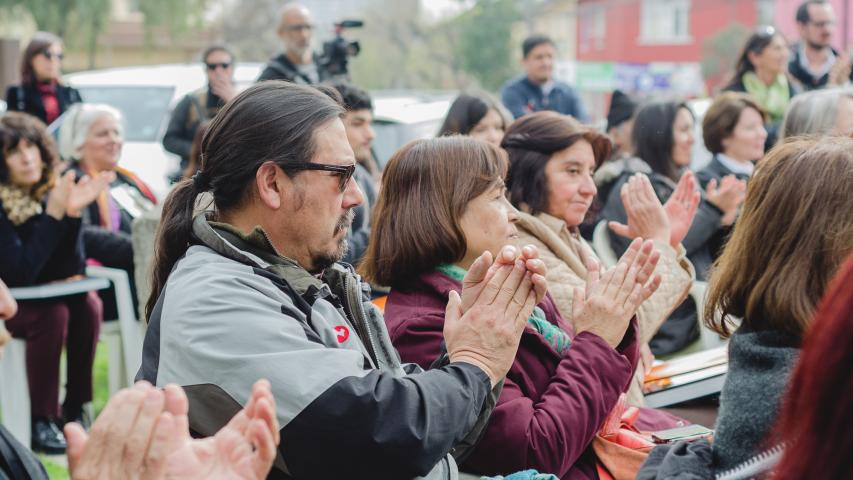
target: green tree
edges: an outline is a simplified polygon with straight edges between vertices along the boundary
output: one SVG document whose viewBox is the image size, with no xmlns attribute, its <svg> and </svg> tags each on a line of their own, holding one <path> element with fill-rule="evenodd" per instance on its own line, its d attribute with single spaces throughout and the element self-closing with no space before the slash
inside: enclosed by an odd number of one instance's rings
<svg viewBox="0 0 853 480">
<path fill-rule="evenodd" d="M 455 40 L 451 42 L 454 54 L 462 70 L 478 80 L 482 87 L 491 90 L 497 90 L 502 83 L 514 73 L 511 39 L 511 28 L 513 23 L 521 18 L 515 1 L 509 0 L 478 0 L 472 8 L 450 21 L 452 31 L 457 32 Z"/>
<path fill-rule="evenodd" d="M 111 0 L 0 0 L 0 9 L 7 11 L 18 11 L 22 9 L 30 14 L 39 29 L 55 33 L 71 45 L 78 44 L 87 49 L 90 65 L 94 65 L 98 37 L 107 25 L 111 11 Z M 145 16 L 146 35 L 150 35 L 154 27 L 167 27 L 169 33 L 174 36 L 185 32 L 192 27 L 200 25 L 207 0 L 146 0 L 139 2 L 139 8 Z"/>
<path fill-rule="evenodd" d="M 701 69 L 708 86 L 712 91 L 718 87 L 722 87 L 727 75 L 732 73 L 740 50 L 750 34 L 750 29 L 742 24 L 733 22 L 704 41 L 702 51 Z"/>
</svg>

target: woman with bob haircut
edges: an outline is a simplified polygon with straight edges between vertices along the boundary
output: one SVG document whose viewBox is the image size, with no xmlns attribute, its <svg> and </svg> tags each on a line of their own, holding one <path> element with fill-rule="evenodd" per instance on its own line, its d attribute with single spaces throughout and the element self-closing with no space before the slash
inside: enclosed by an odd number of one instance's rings
<svg viewBox="0 0 853 480">
<path fill-rule="evenodd" d="M 634 241 L 618 266 L 599 275 L 597 263 L 590 261 L 591 275 L 576 290 L 574 327 L 562 318 L 550 294 L 545 296 L 528 320 L 517 353 L 485 432 L 472 454 L 462 461 L 462 469 L 484 474 L 503 474 L 529 468 L 573 478 L 595 478 L 595 457 L 590 446 L 603 421 L 629 385 L 639 358 L 638 324 L 631 319 L 639 305 L 655 291 L 661 280 L 653 272 L 660 255 L 649 242 Z M 507 167 L 506 153 L 490 144 L 462 137 L 450 137 L 412 142 L 398 150 L 386 166 L 370 243 L 360 270 L 369 281 L 392 287 L 384 310 L 390 336 L 403 360 L 427 367 L 441 355 L 445 309 L 451 290 L 460 291 L 466 270 L 483 251 L 498 253 L 504 244 L 518 242 L 517 213 L 506 199 L 503 180 Z M 677 425 L 677 419 L 657 412 L 644 411 L 640 422 L 651 430 Z"/>
<path fill-rule="evenodd" d="M 60 38 L 50 32 L 36 32 L 23 52 L 21 64 L 21 84 L 11 86 L 7 89 L 6 102 L 10 111 L 21 111 L 35 116 L 46 124 L 50 124 L 68 109 L 71 105 L 82 101 L 78 91 L 62 82 L 61 67 L 63 56 L 63 43 Z"/>
<path fill-rule="evenodd" d="M 112 181 L 111 173 L 82 178 L 76 185 L 74 172 L 69 172 L 57 179 L 55 169 L 58 161 L 54 143 L 43 122 L 28 114 L 9 112 L 0 117 L 0 279 L 11 287 L 21 287 L 66 280 L 84 273 L 85 261 L 81 239 L 81 212 Z M 32 418 L 32 450 L 53 454 L 64 453 L 66 445 L 60 429 L 62 421 L 81 421 L 84 404 L 92 400 L 92 368 L 102 314 L 102 305 L 95 292 L 45 300 L 21 301 L 16 315 L 5 322 L 13 337 L 26 340 L 26 362 Z M 65 399 L 61 411 L 59 404 L 60 358 L 64 345 L 67 349 L 68 375 Z"/>
<path fill-rule="evenodd" d="M 610 244 L 617 254 L 623 251 L 629 241 L 623 229 L 613 229 L 613 222 L 624 222 L 628 217 L 622 198 L 623 187 L 639 174 L 650 182 L 657 197 L 662 203 L 668 203 L 682 175 L 688 175 L 694 136 L 694 115 L 685 103 L 671 102 L 655 102 L 642 107 L 637 115 L 633 132 L 634 158 L 605 164 L 594 174 L 600 197 L 604 205 L 599 218 L 611 221 Z M 745 194 L 746 184 L 732 175 L 718 182 L 710 182 L 703 193 L 695 217 L 681 242 L 696 273 L 696 279 L 704 281 L 713 262 L 713 240 L 721 228 L 732 224 Z M 651 350 L 657 355 L 671 354 L 686 347 L 699 336 L 695 302 L 690 297 L 671 314 L 650 343 Z"/>
<path fill-rule="evenodd" d="M 703 118 L 702 128 L 704 144 L 713 156 L 709 164 L 695 175 L 704 189 L 713 178 L 719 184 L 725 176 L 733 175 L 737 178 L 746 181 L 751 175 L 754 169 L 754 165 L 764 154 L 764 143 L 767 137 L 767 131 L 764 127 L 765 112 L 760 105 L 745 94 L 733 92 L 726 92 L 716 97 Z"/>
<path fill-rule="evenodd" d="M 588 259 L 598 260 L 596 255 L 578 233 L 578 228 L 587 214 L 596 194 L 592 174 L 609 155 L 611 145 L 607 137 L 584 127 L 570 117 L 550 112 L 537 112 L 515 121 L 508 130 L 503 145 L 509 155 L 510 165 L 507 181 L 510 202 L 520 210 L 519 229 L 522 241 L 537 246 L 547 267 L 550 289 L 562 316 L 572 323 L 574 289 L 586 281 Z M 664 280 L 658 292 L 644 303 L 638 311 L 641 344 L 645 346 L 669 314 L 685 297 L 692 283 L 694 272 L 680 243 L 693 217 L 698 199 L 693 191 L 694 179 L 688 174 L 679 186 L 673 202 L 664 210 L 648 184 L 638 177 L 626 189 L 626 204 L 630 205 L 629 232 L 632 238 L 640 237 L 653 242 L 662 255 L 657 271 Z M 630 404 L 642 405 L 642 379 L 650 362 L 648 354 L 643 366 L 638 368 L 629 395 Z"/>
<path fill-rule="evenodd" d="M 744 93 L 726 92 L 716 97 L 704 116 L 702 125 L 704 144 L 713 156 L 710 162 L 696 175 L 701 187 L 706 189 L 709 185 L 719 185 L 728 177 L 732 176 L 747 183 L 753 171 L 755 163 L 763 156 L 768 133 L 764 126 L 765 113 L 761 106 Z M 715 259 L 718 255 L 731 231 L 731 226 L 722 226 L 710 241 L 712 254 Z M 729 223 L 727 218 L 722 223 Z"/>
<path fill-rule="evenodd" d="M 485 92 L 470 92 L 460 94 L 451 105 L 443 124 L 437 136 L 463 135 L 482 140 L 497 146 L 499 145 L 508 124 L 509 114 L 498 101 Z"/>
<path fill-rule="evenodd" d="M 728 371 L 722 391 L 713 445 L 703 440 L 656 447 L 639 474 L 638 479 L 675 478 L 679 473 L 689 472 L 697 478 L 713 478 L 715 474 L 733 468 L 762 451 L 766 447 L 805 334 L 809 330 L 819 302 L 832 278 L 853 249 L 853 149 L 853 138 L 827 137 L 797 140 L 776 147 L 759 163 L 751 182 L 741 217 L 711 275 L 705 312 L 708 325 L 723 335 L 730 336 Z"/>
<path fill-rule="evenodd" d="M 796 136 L 811 135 L 853 135 L 853 87 L 834 88 L 810 91 L 798 96 L 791 102 L 780 130 L 780 140 Z"/>
</svg>

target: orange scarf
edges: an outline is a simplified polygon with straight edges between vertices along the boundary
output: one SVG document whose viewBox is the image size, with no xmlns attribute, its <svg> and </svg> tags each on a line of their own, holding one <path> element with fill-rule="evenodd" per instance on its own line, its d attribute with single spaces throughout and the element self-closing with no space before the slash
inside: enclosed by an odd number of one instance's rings
<svg viewBox="0 0 853 480">
<path fill-rule="evenodd" d="M 136 188 L 149 200 L 156 205 L 156 198 L 148 186 L 134 173 L 118 165 L 114 169 L 115 173 L 122 178 L 125 182 L 130 184 Z M 98 208 L 100 219 L 100 226 L 108 230 L 113 231 L 112 218 L 110 214 L 108 191 L 104 191 L 96 198 L 96 204 Z M 93 176 L 93 172 L 89 171 L 81 165 L 80 166 L 88 176 Z"/>
</svg>

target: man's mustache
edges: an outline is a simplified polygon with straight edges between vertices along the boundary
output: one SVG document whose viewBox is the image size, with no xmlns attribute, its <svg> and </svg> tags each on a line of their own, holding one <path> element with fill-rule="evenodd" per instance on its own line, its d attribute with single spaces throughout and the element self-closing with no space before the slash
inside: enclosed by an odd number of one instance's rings
<svg viewBox="0 0 853 480">
<path fill-rule="evenodd" d="M 353 221 L 354 217 L 354 210 L 350 209 L 344 214 L 340 217 L 336 225 L 335 231 L 336 233 L 342 230 L 346 229 L 350 227 Z"/>
</svg>

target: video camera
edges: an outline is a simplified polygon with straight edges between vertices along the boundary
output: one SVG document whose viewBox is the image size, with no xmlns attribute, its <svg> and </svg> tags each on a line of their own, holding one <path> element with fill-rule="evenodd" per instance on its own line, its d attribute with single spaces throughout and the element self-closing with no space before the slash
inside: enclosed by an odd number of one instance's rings
<svg viewBox="0 0 853 480">
<path fill-rule="evenodd" d="M 342 35 L 344 29 L 351 28 L 361 28 L 364 22 L 360 20 L 345 20 L 334 24 L 335 32 L 335 38 L 323 43 L 323 50 L 320 60 L 320 65 L 333 77 L 345 77 L 348 73 L 348 57 L 357 56 L 360 51 L 360 45 L 358 41 L 347 41 Z"/>
</svg>

